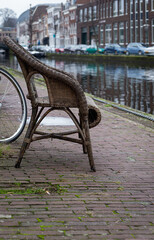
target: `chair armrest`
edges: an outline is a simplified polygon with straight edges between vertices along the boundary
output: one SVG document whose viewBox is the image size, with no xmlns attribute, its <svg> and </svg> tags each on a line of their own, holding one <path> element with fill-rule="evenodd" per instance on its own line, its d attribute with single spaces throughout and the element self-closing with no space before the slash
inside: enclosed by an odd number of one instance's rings
<svg viewBox="0 0 154 240">
<path fill-rule="evenodd" d="M 88 96 L 86 96 L 87 103 L 88 107 L 88 116 L 89 128 L 91 128 L 97 126 L 101 120 L 101 113 L 99 107 L 97 106 L 92 98 Z"/>
</svg>

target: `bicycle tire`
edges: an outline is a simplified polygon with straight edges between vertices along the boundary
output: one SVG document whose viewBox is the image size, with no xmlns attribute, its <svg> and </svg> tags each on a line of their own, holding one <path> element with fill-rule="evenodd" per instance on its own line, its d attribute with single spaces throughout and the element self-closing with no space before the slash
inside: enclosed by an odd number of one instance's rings
<svg viewBox="0 0 154 240">
<path fill-rule="evenodd" d="M 27 106 L 24 94 L 19 84 L 13 76 L 5 70 L 1 68 L 0 69 L 0 143 L 10 143 L 16 140 L 21 134 L 25 126 L 27 117 Z"/>
</svg>

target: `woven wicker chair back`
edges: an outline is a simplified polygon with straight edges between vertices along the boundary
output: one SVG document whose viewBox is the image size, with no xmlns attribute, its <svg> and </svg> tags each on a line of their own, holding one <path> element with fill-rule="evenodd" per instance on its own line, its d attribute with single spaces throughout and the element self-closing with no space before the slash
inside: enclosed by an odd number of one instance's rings
<svg viewBox="0 0 154 240">
<path fill-rule="evenodd" d="M 33 105 L 41 104 L 40 99 L 38 97 L 36 89 L 34 85 L 33 78 L 32 78 L 34 74 L 41 74 L 45 80 L 46 85 L 48 93 L 49 102 L 51 106 L 56 107 L 78 107 L 82 116 L 87 116 L 88 110 L 86 98 L 84 93 L 78 81 L 70 74 L 58 69 L 48 66 L 44 64 L 34 57 L 20 45 L 14 41 L 9 37 L 4 37 L 4 41 L 9 48 L 13 51 L 17 58 L 21 68 L 27 84 L 28 92 L 28 97 L 31 101 Z M 46 104 L 43 100 L 42 104 Z"/>
</svg>

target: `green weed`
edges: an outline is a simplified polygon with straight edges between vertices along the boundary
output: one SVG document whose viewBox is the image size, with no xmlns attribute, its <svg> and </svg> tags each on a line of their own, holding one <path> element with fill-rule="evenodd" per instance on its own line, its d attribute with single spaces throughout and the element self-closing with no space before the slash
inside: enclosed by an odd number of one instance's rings
<svg viewBox="0 0 154 240">
<path fill-rule="evenodd" d="M 43 240 L 45 239 L 45 236 L 43 235 L 38 235 L 36 236 L 40 239 L 44 239 Z"/>
<path fill-rule="evenodd" d="M 37 220 L 39 223 L 43 221 L 42 220 L 38 218 L 37 219 Z"/>
<path fill-rule="evenodd" d="M 0 158 L 4 157 L 2 156 L 8 157 L 12 156 L 14 152 L 11 148 L 10 145 L 0 144 Z"/>
<path fill-rule="evenodd" d="M 78 194 L 78 196 L 76 193 L 75 197 L 80 198 L 81 195 Z"/>
<path fill-rule="evenodd" d="M 64 192 L 68 192 L 67 189 L 62 186 L 58 184 L 47 183 L 51 186 L 48 188 L 48 190 L 51 194 L 51 192 L 55 192 L 59 194 L 60 195 L 66 193 Z"/>
<path fill-rule="evenodd" d="M 40 194 L 45 193 L 45 189 L 39 188 L 34 188 L 20 189 L 14 189 L 10 188 L 12 189 L 0 189 L 0 194 L 22 194 L 20 195 L 24 194 L 22 195 L 27 194 Z"/>
<path fill-rule="evenodd" d="M 21 186 L 21 182 L 15 182 L 14 184 L 19 187 Z"/>
<path fill-rule="evenodd" d="M 104 107 L 112 107 L 112 105 L 110 104 L 105 104 Z"/>
<path fill-rule="evenodd" d="M 114 210 L 113 211 L 112 210 L 113 214 L 119 214 L 118 211 Z"/>
</svg>

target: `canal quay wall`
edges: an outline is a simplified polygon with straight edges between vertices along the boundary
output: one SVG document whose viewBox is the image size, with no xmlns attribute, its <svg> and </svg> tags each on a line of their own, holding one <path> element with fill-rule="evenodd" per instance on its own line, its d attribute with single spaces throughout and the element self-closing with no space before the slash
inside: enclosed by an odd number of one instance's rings
<svg viewBox="0 0 154 240">
<path fill-rule="evenodd" d="M 82 153 L 82 147 L 73 143 L 65 142 L 58 140 L 51 141 L 47 140 L 34 142 L 26 152 L 20 168 L 16 169 L 14 167 L 25 132 L 13 143 L 6 145 L 0 145 L 0 239 L 17 240 L 23 239 L 68 240 L 90 240 L 98 239 L 105 240 L 116 239 L 131 240 L 135 239 L 140 240 L 148 240 L 153 239 L 154 229 L 153 207 L 154 191 L 153 167 L 154 157 L 154 130 L 150 127 L 138 122 L 136 115 L 133 120 L 123 115 L 117 111 L 111 112 L 112 106 L 99 104 L 102 117 L 100 124 L 90 130 L 96 169 L 95 173 L 90 171 L 87 155 Z M 10 71 L 20 84 L 26 96 L 27 91 L 25 85 L 22 75 L 17 72 Z M 44 92 L 44 87 L 38 83 L 39 90 Z M 31 108 L 28 103 L 28 116 L 30 116 Z M 58 117 L 56 111 L 53 116 Z M 65 128 L 70 130 L 70 125 Z"/>
<path fill-rule="evenodd" d="M 49 53 L 45 56 L 50 59 L 51 57 L 58 58 L 64 59 L 63 58 L 71 60 L 69 59 L 73 58 L 73 62 L 75 60 L 81 61 L 81 60 L 85 61 L 94 62 L 94 61 L 99 63 L 106 62 L 121 64 L 128 64 L 134 66 L 145 66 L 154 67 L 154 56 L 146 56 L 140 55 L 142 56 L 134 55 L 128 55 L 130 56 L 124 55 L 116 55 L 108 54 L 110 55 L 98 54 L 74 54 L 56 53 Z"/>
</svg>

